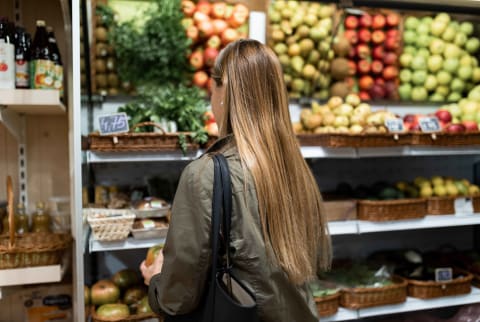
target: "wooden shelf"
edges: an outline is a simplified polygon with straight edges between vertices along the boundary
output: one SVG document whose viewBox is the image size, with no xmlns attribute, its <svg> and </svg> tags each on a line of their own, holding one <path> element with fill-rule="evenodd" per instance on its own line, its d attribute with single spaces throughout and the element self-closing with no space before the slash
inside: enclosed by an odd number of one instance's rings
<svg viewBox="0 0 480 322">
<path fill-rule="evenodd" d="M 17 89 L 13 90 L 5 89 L 0 89 L 0 106 L 6 107 L 7 109 L 15 111 L 17 113 L 33 115 L 56 115 L 65 113 L 66 109 L 60 100 L 60 94 L 58 90 L 23 89 Z"/>
<path fill-rule="evenodd" d="M 0 270 L 0 287 L 31 284 L 46 283 L 60 282 L 62 278 L 63 274 L 62 265 L 51 265 L 49 266 L 45 266 L 31 267 L 11 269 L 6 269 Z"/>
</svg>

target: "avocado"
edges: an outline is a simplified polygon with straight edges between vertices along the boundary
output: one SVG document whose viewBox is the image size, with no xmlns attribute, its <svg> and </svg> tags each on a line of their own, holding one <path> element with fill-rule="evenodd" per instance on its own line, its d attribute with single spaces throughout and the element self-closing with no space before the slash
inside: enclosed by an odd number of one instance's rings
<svg viewBox="0 0 480 322">
<path fill-rule="evenodd" d="M 386 187 L 381 190 L 378 195 L 379 199 L 386 200 L 388 200 L 397 199 L 398 195 L 398 191 L 394 188 L 390 187 Z"/>
</svg>

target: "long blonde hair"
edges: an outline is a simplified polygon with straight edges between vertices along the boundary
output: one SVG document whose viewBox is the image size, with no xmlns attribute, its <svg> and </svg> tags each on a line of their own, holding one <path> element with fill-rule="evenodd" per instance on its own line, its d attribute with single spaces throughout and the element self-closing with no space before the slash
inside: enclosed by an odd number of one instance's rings
<svg viewBox="0 0 480 322">
<path fill-rule="evenodd" d="M 249 169 L 255 184 L 264 239 L 266 243 L 271 245 L 278 262 L 293 283 L 302 284 L 316 275 L 318 268 L 327 270 L 331 261 L 331 245 L 323 209 L 322 199 L 315 179 L 301 154 L 291 123 L 287 93 L 280 64 L 272 50 L 255 40 L 239 40 L 228 45 L 218 56 L 213 71 L 213 77 L 217 86 L 225 86 L 225 94 L 223 102 L 226 107 L 223 120 L 218 120 L 221 136 L 233 133 L 243 167 Z"/>
</svg>

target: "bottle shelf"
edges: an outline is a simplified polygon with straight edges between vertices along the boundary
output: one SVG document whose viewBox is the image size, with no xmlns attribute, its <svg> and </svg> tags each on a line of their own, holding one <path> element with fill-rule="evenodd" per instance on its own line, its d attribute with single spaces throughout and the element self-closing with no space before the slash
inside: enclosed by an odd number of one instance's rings
<svg viewBox="0 0 480 322">
<path fill-rule="evenodd" d="M 18 113 L 33 115 L 54 115 L 63 114 L 66 112 L 66 108 L 60 100 L 60 92 L 56 90 L 26 89 L 16 89 L 12 90 L 8 89 L 0 89 L 0 106 L 6 107 L 7 109 L 12 110 Z"/>
</svg>

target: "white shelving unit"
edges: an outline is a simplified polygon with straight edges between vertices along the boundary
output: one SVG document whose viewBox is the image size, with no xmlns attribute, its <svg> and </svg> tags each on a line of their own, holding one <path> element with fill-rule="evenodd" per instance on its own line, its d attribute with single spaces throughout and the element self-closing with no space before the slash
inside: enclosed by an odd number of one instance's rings
<svg viewBox="0 0 480 322">
<path fill-rule="evenodd" d="M 0 287 L 19 285 L 35 284 L 42 283 L 48 283 L 57 282 L 61 281 L 63 274 L 63 270 L 61 265 L 51 265 L 49 266 L 45 266 L 31 267 L 11 269 L 5 269 L 1 270 L 0 277 Z"/>
<path fill-rule="evenodd" d="M 132 237 L 127 238 L 126 240 L 120 241 L 104 242 L 96 240 L 91 236 L 89 243 L 89 248 L 90 252 L 94 252 L 113 251 L 117 250 L 140 249 L 149 248 L 155 245 L 159 244 L 164 243 L 165 239 L 135 239 Z"/>
</svg>

